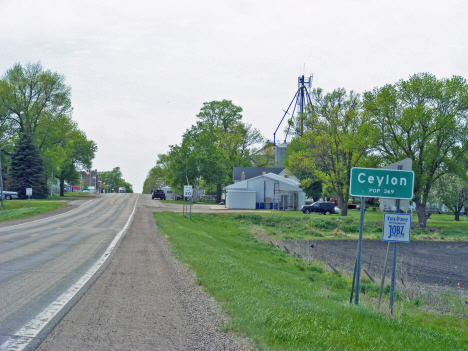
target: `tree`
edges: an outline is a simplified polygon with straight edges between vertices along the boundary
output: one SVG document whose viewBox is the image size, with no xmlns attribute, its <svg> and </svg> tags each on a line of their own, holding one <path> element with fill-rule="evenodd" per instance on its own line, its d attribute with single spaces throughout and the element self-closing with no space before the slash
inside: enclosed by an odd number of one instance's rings
<svg viewBox="0 0 468 351">
<path fill-rule="evenodd" d="M 61 149 L 61 165 L 57 169 L 55 176 L 60 182 L 60 196 L 64 196 L 64 187 L 65 181 L 72 183 L 77 181 L 79 175 L 75 165 L 80 165 L 84 168 L 90 169 L 92 164 L 97 147 L 94 141 L 87 139 L 85 133 L 79 130 L 73 130 L 68 136 L 58 147 Z"/>
<path fill-rule="evenodd" d="M 99 176 L 102 183 L 101 184 L 109 187 L 109 191 L 113 191 L 110 189 L 114 189 L 114 192 L 118 192 L 118 187 L 125 187 L 127 193 L 133 193 L 133 186 L 122 178 L 122 173 L 120 167 L 116 167 L 109 171 L 105 171 L 99 172 Z"/>
<path fill-rule="evenodd" d="M 464 207 L 468 207 L 468 180 L 453 174 L 446 174 L 439 178 L 433 187 L 433 196 L 434 200 L 446 206 L 453 212 L 455 221 L 459 221 L 461 211 Z"/>
<path fill-rule="evenodd" d="M 12 157 L 11 164 L 10 175 L 11 179 L 10 184 L 10 189 L 17 191 L 20 199 L 26 199 L 26 188 L 33 188 L 33 197 L 42 199 L 47 197 L 47 185 L 44 176 L 44 174 L 42 158 L 37 147 L 34 143 L 31 133 L 27 132 L 22 132 L 20 136 L 15 152 Z"/>
<path fill-rule="evenodd" d="M 18 63 L 7 71 L 0 81 L 0 131 L 5 142 L 2 148 L 3 153 L 11 155 L 7 145 L 14 145 L 21 133 L 29 133 L 43 158 L 46 179 L 51 176 L 59 178 L 61 183 L 61 195 L 63 196 L 64 181 L 73 181 L 77 174 L 75 164 L 90 164 L 96 150 L 95 143 L 79 137 L 82 132 L 77 129 L 77 124 L 71 118 L 72 109 L 70 100 L 71 88 L 65 84 L 65 76 L 43 69 L 40 63 L 22 65 Z M 88 144 L 89 150 L 84 150 L 84 139 Z"/>
<path fill-rule="evenodd" d="M 242 108 L 227 100 L 205 103 L 197 116 L 199 121 L 184 133 L 181 145 L 171 145 L 168 154 L 159 156 L 158 164 L 166 170 L 166 180 L 175 190 L 180 189 L 186 184 L 191 184 L 197 188 L 202 184 L 209 189 L 215 188 L 220 202 L 222 188 L 224 185 L 231 184 L 233 167 L 238 166 L 252 166 L 254 160 L 259 159 L 255 156 L 256 150 L 255 146 L 263 140 L 258 130 L 247 124 L 242 123 Z"/>
<path fill-rule="evenodd" d="M 308 157 L 308 151 L 307 153 L 308 146 L 301 137 L 295 137 L 289 144 L 286 153 L 287 157 L 283 162 L 284 167 L 289 169 L 301 182 L 301 187 L 308 198 L 319 199 L 322 195 L 322 181 L 316 177 L 314 173 L 315 167 L 313 163 L 313 160 Z"/>
<path fill-rule="evenodd" d="M 158 165 L 164 168 L 167 173 L 166 179 L 168 184 L 176 191 L 181 192 L 184 185 L 192 185 L 197 186 L 200 179 L 200 175 L 198 166 L 194 159 L 195 155 L 193 151 L 193 144 L 191 139 L 184 135 L 181 145 L 169 145 L 170 151 L 165 155 L 159 155 Z"/>
<path fill-rule="evenodd" d="M 465 79 L 455 76 L 450 79 L 443 79 L 439 80 L 433 75 L 426 73 L 420 73 L 412 76 L 406 81 L 402 80 L 393 85 L 389 84 L 364 94 L 364 106 L 367 115 L 371 117 L 378 129 L 377 150 L 380 155 L 386 162 L 391 163 L 407 158 L 411 158 L 415 174 L 413 199 L 416 204 L 419 226 L 425 227 L 428 216 L 425 210 L 434 183 L 445 174 L 463 174 L 465 170 L 461 161 L 468 150 L 468 87 Z"/>
<path fill-rule="evenodd" d="M 68 116 L 72 111 L 70 98 L 71 88 L 64 83 L 65 79 L 63 75 L 43 70 L 40 63 L 28 63 L 24 68 L 18 62 L 11 69 L 7 70 L 0 84 L 0 103 L 3 107 L 5 116 L 6 123 L 11 127 L 10 131 L 11 135 L 26 132 L 33 135 L 42 128 L 46 130 L 64 116 Z"/>
<path fill-rule="evenodd" d="M 205 103 L 197 116 L 199 120 L 195 128 L 195 133 L 204 132 L 203 139 L 205 150 L 210 147 L 216 148 L 211 153 L 212 157 L 209 158 L 212 167 L 206 167 L 202 175 L 205 182 L 210 185 L 215 185 L 217 190 L 217 201 L 221 201 L 221 195 L 222 187 L 232 183 L 232 177 L 233 167 L 245 167 L 252 166 L 255 159 L 255 155 L 257 150 L 254 146 L 262 142 L 263 138 L 258 130 L 251 127 L 251 125 L 242 123 L 242 108 L 233 104 L 232 101 L 226 100 Z M 211 147 L 209 144 L 211 138 Z"/>
<path fill-rule="evenodd" d="M 373 146 L 374 140 L 373 127 L 367 116 L 362 113 L 360 96 L 352 91 L 348 95 L 344 89 L 336 89 L 332 93 L 324 94 L 322 89 L 313 89 L 311 96 L 312 104 L 308 106 L 310 113 L 304 122 L 306 130 L 300 138 L 305 147 L 296 152 L 290 149 L 288 162 L 292 171 L 301 170 L 313 175 L 329 188 L 333 190 L 337 196 L 342 216 L 347 216 L 347 206 L 349 198 L 349 178 L 351 167 L 362 165 Z"/>
<path fill-rule="evenodd" d="M 145 194 L 150 193 L 152 189 L 157 189 L 165 185 L 166 181 L 165 180 L 165 175 L 166 171 L 159 165 L 154 166 L 156 167 L 151 168 L 144 182 L 143 189 L 143 194 Z"/>
</svg>

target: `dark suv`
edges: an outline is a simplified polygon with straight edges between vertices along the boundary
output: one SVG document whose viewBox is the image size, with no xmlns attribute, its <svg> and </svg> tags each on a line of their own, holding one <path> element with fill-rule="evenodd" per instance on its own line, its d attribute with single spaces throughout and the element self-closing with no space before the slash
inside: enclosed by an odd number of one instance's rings
<svg viewBox="0 0 468 351">
<path fill-rule="evenodd" d="M 152 192 L 152 199 L 155 199 L 166 200 L 166 196 L 164 191 L 162 190 L 157 189 L 153 189 Z"/>
<path fill-rule="evenodd" d="M 335 203 L 329 202 L 315 202 L 310 205 L 302 206 L 301 210 L 304 214 L 308 214 L 312 212 L 322 213 L 325 215 L 334 214 L 338 214 L 340 213 L 340 209 L 333 204 Z"/>
</svg>

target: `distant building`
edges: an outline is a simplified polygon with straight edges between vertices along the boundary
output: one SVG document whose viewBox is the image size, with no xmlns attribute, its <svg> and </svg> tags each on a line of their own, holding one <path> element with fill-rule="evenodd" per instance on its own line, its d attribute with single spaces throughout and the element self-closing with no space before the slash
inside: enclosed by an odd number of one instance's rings
<svg viewBox="0 0 468 351">
<path fill-rule="evenodd" d="M 258 176 L 239 181 L 226 187 L 226 207 L 232 209 L 265 209 L 288 210 L 299 210 L 305 203 L 305 194 L 299 186 L 300 182 L 293 176 L 285 177 L 281 175 L 272 173 L 265 173 Z"/>
<path fill-rule="evenodd" d="M 284 168 L 270 168 L 250 167 L 234 167 L 233 170 L 233 182 L 236 183 L 245 180 L 249 179 L 268 173 L 279 174 L 286 169 Z"/>
</svg>

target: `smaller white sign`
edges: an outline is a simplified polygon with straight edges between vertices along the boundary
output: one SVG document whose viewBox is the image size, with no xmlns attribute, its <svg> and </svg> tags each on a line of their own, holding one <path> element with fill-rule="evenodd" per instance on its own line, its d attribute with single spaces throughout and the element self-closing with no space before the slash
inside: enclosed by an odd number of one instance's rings
<svg viewBox="0 0 468 351">
<path fill-rule="evenodd" d="M 26 188 L 26 196 L 32 196 L 32 188 Z"/>
<path fill-rule="evenodd" d="M 410 242 L 411 222 L 411 214 L 384 213 L 382 241 L 399 242 Z"/>
<path fill-rule="evenodd" d="M 184 188 L 184 197 L 192 197 L 193 187 L 190 185 L 185 185 Z"/>
</svg>

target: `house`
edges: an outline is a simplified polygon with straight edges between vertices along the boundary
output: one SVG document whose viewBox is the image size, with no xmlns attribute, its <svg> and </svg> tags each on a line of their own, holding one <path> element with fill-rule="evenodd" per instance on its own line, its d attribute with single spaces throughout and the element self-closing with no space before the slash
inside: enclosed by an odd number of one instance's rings
<svg viewBox="0 0 468 351">
<path fill-rule="evenodd" d="M 299 180 L 286 172 L 280 175 L 284 169 L 279 174 L 271 173 L 263 173 L 255 177 L 239 181 L 226 187 L 226 207 L 232 209 L 267 209 L 290 210 L 299 210 L 305 203 L 305 194 L 299 186 L 300 184 Z"/>
</svg>

